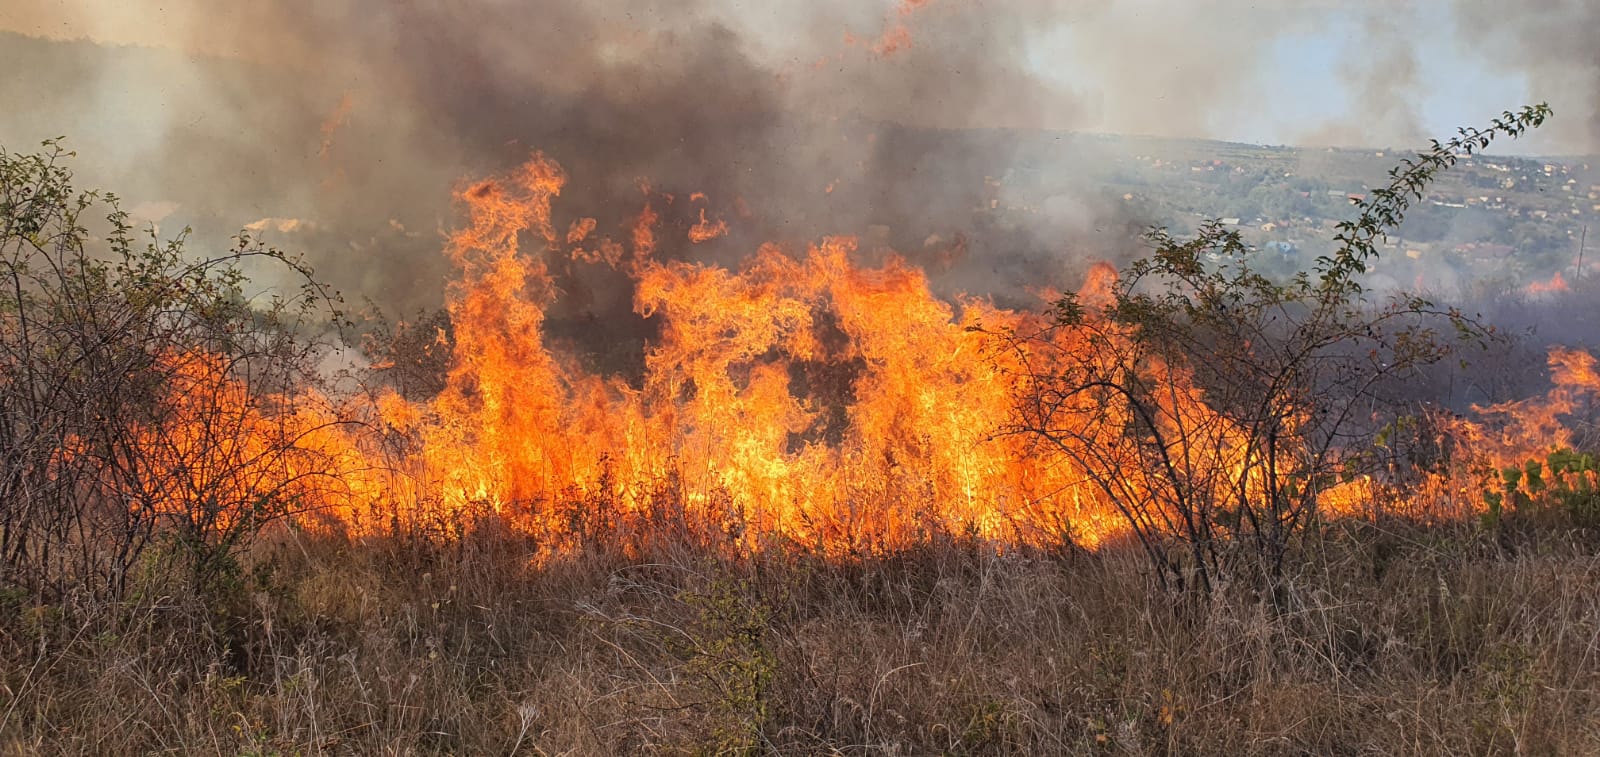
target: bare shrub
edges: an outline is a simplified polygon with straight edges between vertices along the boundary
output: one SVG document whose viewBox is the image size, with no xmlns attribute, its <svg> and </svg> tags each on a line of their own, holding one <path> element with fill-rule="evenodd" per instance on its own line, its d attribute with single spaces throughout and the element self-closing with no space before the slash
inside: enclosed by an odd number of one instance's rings
<svg viewBox="0 0 1600 757">
<path fill-rule="evenodd" d="M 1250 577 L 1276 593 L 1292 542 L 1316 516 L 1320 495 L 1353 471 L 1345 464 L 1383 425 L 1376 415 L 1385 398 L 1383 387 L 1450 353 L 1454 337 L 1483 338 L 1488 332 L 1473 319 L 1414 295 L 1373 303 L 1359 279 L 1378 255 L 1378 244 L 1438 174 L 1500 135 L 1515 137 L 1543 122 L 1550 110 L 1541 104 L 1503 115 L 1485 129 L 1468 129 L 1390 172 L 1390 183 L 1359 203 L 1360 216 L 1339 226 L 1337 251 L 1283 283 L 1261 273 L 1240 234 L 1216 221 L 1203 225 L 1194 239 L 1179 240 L 1160 228 L 1149 234 L 1154 253 L 1133 263 L 1095 304 L 1067 296 L 1057 303 L 1052 324 L 1041 333 L 1003 335 L 1027 365 L 1012 431 L 1038 437 L 1049 454 L 1062 455 L 1082 470 L 1129 524 L 1163 586 L 1210 594 L 1219 582 Z"/>
<path fill-rule="evenodd" d="M 0 153 L 0 580 L 40 594 L 124 594 L 136 577 L 182 567 L 185 579 L 203 583 L 226 571 L 231 555 L 264 524 L 318 504 L 330 463 L 311 440 L 339 420 L 301 392 L 313 382 L 317 346 L 296 334 L 307 318 L 330 316 L 335 301 L 298 262 L 245 236 L 221 256 L 195 259 L 185 254 L 183 235 L 167 242 L 135 232 L 114 195 L 74 190 L 62 147 L 50 142 L 37 156 Z M 275 263 L 306 283 L 294 296 L 249 297 L 241 267 L 248 259 Z M 96 213 L 103 217 L 103 234 L 89 233 Z"/>
</svg>

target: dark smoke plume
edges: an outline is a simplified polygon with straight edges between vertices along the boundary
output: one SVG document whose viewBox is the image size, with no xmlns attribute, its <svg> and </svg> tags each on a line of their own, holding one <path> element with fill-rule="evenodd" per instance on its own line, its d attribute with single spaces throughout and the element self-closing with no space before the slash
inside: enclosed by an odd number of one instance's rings
<svg viewBox="0 0 1600 757">
<path fill-rule="evenodd" d="M 456 0 L 279 0 L 267 3 L 213 3 L 200 0 L 15 0 L 0 12 L 0 27 L 42 36 L 3 35 L 0 99 L 25 105 L 0 118 L 0 143 L 15 151 L 63 133 L 82 154 L 85 183 L 118 188 L 150 220 L 197 226 L 197 240 L 219 240 L 246 222 L 281 244 L 305 250 L 325 277 L 398 310 L 437 305 L 450 272 L 439 253 L 440 231 L 454 223 L 448 189 L 462 179 L 502 171 L 539 149 L 560 162 L 571 176 L 557 222 L 594 216 L 597 234 L 621 238 L 650 191 L 664 222 L 662 255 L 731 264 L 770 239 L 798 248 L 823 234 L 859 234 L 865 259 L 890 246 L 928 268 L 944 294 L 963 291 L 1028 305 L 1027 285 L 1073 286 L 1085 262 L 1136 252 L 1144 219 L 1077 177 L 1115 157 L 1118 147 L 1070 131 L 1115 131 L 1174 136 L 1211 136 L 1270 106 L 1270 96 L 1249 86 L 1275 38 L 1315 28 L 1339 8 L 1311 1 L 1166 3 L 1132 0 L 902 0 L 748 4 L 726 0 Z M 1585 2 L 1546 0 L 1494 19 L 1488 4 L 1457 0 L 1471 19 L 1461 34 L 1513 45 L 1512 62 L 1594 98 L 1595 52 L 1582 38 L 1596 15 Z M 1415 139 L 1415 63 L 1404 26 L 1422 15 L 1410 6 L 1368 14 L 1371 54 L 1346 71 L 1357 112 L 1349 121 L 1394 142 Z M 573 318 L 626 316 L 631 295 L 620 275 L 577 269 L 563 282 Z M 1025 224 L 984 213 L 1018 175 L 1047 177 Z M 701 211 L 730 225 L 728 236 L 692 246 L 684 236 Z"/>
</svg>

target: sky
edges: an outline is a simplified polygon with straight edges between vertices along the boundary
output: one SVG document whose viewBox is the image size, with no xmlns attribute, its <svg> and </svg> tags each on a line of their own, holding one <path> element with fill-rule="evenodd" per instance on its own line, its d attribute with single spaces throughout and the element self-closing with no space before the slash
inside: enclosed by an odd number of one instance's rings
<svg viewBox="0 0 1600 757">
<path fill-rule="evenodd" d="M 989 278 L 1037 282 L 1062 260 L 1124 255 L 1146 223 L 1086 177 L 1123 148 L 1092 140 L 1100 154 L 1025 148 L 1025 140 L 987 127 L 1073 132 L 1208 138 L 1264 144 L 1413 148 L 1521 106 L 1547 100 L 1556 116 L 1524 140 L 1496 142 L 1492 151 L 1544 155 L 1600 155 L 1600 0 L 1381 0 L 449 0 L 0 0 L 0 74 L 0 123 L 0 147 L 17 152 L 65 134 L 83 185 L 114 188 L 145 222 L 213 229 L 220 240 L 246 225 L 319 256 L 316 266 L 364 292 L 437 298 L 449 271 L 437 255 L 439 232 L 456 221 L 451 191 L 469 180 L 510 170 L 540 150 L 572 175 L 562 203 L 608 230 L 633 222 L 648 185 L 672 224 L 693 223 L 699 210 L 735 221 L 729 237 L 677 254 L 730 265 L 764 241 L 798 242 L 834 233 L 884 237 L 897 249 L 972 233 L 956 225 L 1019 160 L 1050 179 L 1048 213 L 990 242 L 1006 259 L 970 262 L 960 284 L 990 292 Z M 667 199 L 698 196 L 700 207 Z"/>
<path fill-rule="evenodd" d="M 1351 100 L 1357 96 L 1347 84 L 1347 62 L 1361 59 L 1366 38 L 1361 21 L 1352 15 L 1334 15 L 1327 24 L 1272 40 L 1269 62 L 1258 73 L 1263 102 L 1270 103 L 1261 119 L 1248 119 L 1227 127 L 1235 140 L 1265 144 L 1286 144 L 1313 141 L 1321 124 L 1335 123 L 1352 110 Z M 1465 46 L 1455 34 L 1455 17 L 1448 3 L 1437 3 L 1421 15 L 1432 20 L 1412 36 L 1418 68 L 1414 79 L 1424 84 L 1408 95 L 1416 99 L 1420 129 L 1432 136 L 1449 136 L 1459 126 L 1478 124 L 1499 112 L 1535 102 L 1526 77 L 1507 73 Z M 1338 141 L 1355 142 L 1354 136 Z M 1357 146 L 1383 146 L 1363 143 Z"/>
<path fill-rule="evenodd" d="M 1482 124 L 1502 111 L 1545 100 L 1570 119 L 1582 122 L 1596 94 L 1592 91 L 1575 91 L 1564 82 L 1537 82 L 1537 73 L 1489 56 L 1477 36 L 1463 31 L 1465 4 L 1438 0 L 1326 4 L 1310 2 L 1250 3 L 1202 2 L 1183 5 L 1200 8 L 1197 27 L 1177 27 L 1180 43 L 1124 46 L 1130 37 L 1105 34 L 1112 42 L 1103 46 L 1082 43 L 1113 28 L 1160 27 L 1159 18 L 1181 4 L 1126 0 L 1113 4 L 1123 9 L 1109 25 L 1067 17 L 1059 29 L 1045 33 L 1030 59 L 1037 71 L 1069 88 L 1093 92 L 1105 100 L 1103 119 L 1089 128 L 1105 131 L 1200 137 L 1264 144 L 1372 146 L 1420 145 L 1427 137 L 1451 137 L 1458 126 Z M 1226 81 L 1200 83 L 1215 103 L 1198 120 L 1174 127 L 1158 118 L 1138 118 L 1140 111 L 1159 111 L 1160 101 L 1185 98 L 1185 90 L 1214 72 Z M 1496 145 L 1499 150 L 1526 153 L 1589 152 L 1592 142 L 1575 128 L 1557 129 L 1558 134 L 1534 134 L 1524 143 Z M 1244 32 L 1218 34 L 1216 47 L 1206 45 L 1208 35 L 1238 27 Z M 1146 71 L 1127 87 L 1127 68 Z M 1229 65 L 1215 66 L 1216 58 L 1234 58 Z"/>
<path fill-rule="evenodd" d="M 832 15 L 817 12 L 825 3 L 706 0 L 707 15 L 738 30 L 752 47 L 768 47 L 773 57 L 804 65 L 824 47 L 814 41 L 849 35 L 871 41 L 878 25 L 906 27 L 912 45 L 942 33 L 940 15 L 957 6 L 978 7 L 977 24 L 987 25 L 1015 15 L 1022 32 L 998 33 L 984 41 L 1026 47 L 1024 74 L 1052 84 L 1067 104 L 1056 110 L 1041 105 L 1025 119 L 1001 118 L 1002 125 L 1201 137 L 1271 144 L 1340 144 L 1367 146 L 1418 141 L 1540 99 L 1551 101 L 1561 121 L 1583 121 L 1597 94 L 1573 90 L 1570 81 L 1536 82 L 1543 68 L 1519 67 L 1518 61 L 1491 58 L 1483 35 L 1461 33 L 1464 25 L 1483 25 L 1481 2 L 1445 0 L 1333 3 L 1292 0 L 1273 2 L 1120 0 L 1116 2 L 933 0 L 907 3 L 899 13 L 890 1 L 845 3 Z M 148 45 L 226 56 L 283 60 L 303 56 L 298 36 L 275 46 L 251 41 L 261 20 L 254 11 L 227 11 L 215 19 L 195 10 L 197 0 L 10 0 L 0 8 L 0 29 L 59 38 L 85 37 L 109 43 Z M 1517 152 L 1576 153 L 1594 146 L 1578 127 L 1567 123 L 1509 148 Z M 659 28 L 685 23 L 669 4 L 637 3 L 614 12 L 616 23 Z M 1596 20 L 1595 0 L 1535 0 L 1520 7 Z M 1520 10 L 1496 10 L 1489 18 L 1513 28 Z M 1536 50 L 1539 42 L 1512 28 L 1508 39 Z M 836 23 L 835 33 L 796 30 Z M 1200 93 L 1209 101 L 1170 106 Z M 1579 87 L 1596 84 L 1594 77 L 1578 77 Z"/>
</svg>

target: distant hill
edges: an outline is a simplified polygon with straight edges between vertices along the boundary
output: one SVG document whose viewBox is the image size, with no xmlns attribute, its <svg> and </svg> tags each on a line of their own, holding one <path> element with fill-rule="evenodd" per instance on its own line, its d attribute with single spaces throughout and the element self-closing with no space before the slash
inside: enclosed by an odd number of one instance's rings
<svg viewBox="0 0 1600 757">
<path fill-rule="evenodd" d="M 751 204 L 726 242 L 746 252 L 768 236 L 856 233 L 872 245 L 892 247 L 934 270 L 946 289 L 1004 295 L 1022 285 L 1066 285 L 1086 259 L 1123 259 L 1139 252 L 1138 232 L 1156 224 L 1184 232 L 1203 218 L 1224 218 L 1248 230 L 1247 238 L 1273 252 L 1287 273 L 1330 246 L 1333 224 L 1352 215 L 1350 201 L 1380 184 L 1406 151 L 1398 148 L 1340 149 L 1250 145 L 1231 142 L 1015 129 L 933 129 L 804 115 L 795 123 L 831 133 L 841 149 L 860 151 L 831 182 L 795 183 L 790 176 L 753 176 L 744 189 L 690 186 L 731 204 L 736 194 Z M 10 105 L 0 117 L 0 144 L 12 151 L 32 150 L 39 139 L 63 134 L 83 156 L 75 165 L 84 185 L 116 188 L 133 205 L 172 211 L 162 223 L 195 226 L 200 238 L 223 239 L 239 227 L 267 219 L 299 219 L 305 224 L 267 223 L 283 242 L 307 246 L 323 269 L 370 293 L 409 290 L 390 277 L 442 277 L 435 234 L 409 232 L 449 224 L 448 186 L 460 176 L 480 174 L 496 166 L 440 155 L 441 146 L 390 135 L 398 126 L 379 120 L 338 120 L 343 93 L 316 78 L 292 80 L 263 65 L 224 59 L 193 60 L 170 50 L 50 40 L 0 32 L 0 101 Z M 1486 281 L 1518 287 L 1573 268 L 1586 226 L 1600 227 L 1600 159 L 1476 156 L 1444 175 L 1410 217 L 1379 264 L 1379 275 L 1395 282 L 1450 286 Z M 397 274 L 380 271 L 346 251 L 379 248 L 402 265 Z M 531 139 L 508 141 L 508 159 L 544 146 Z M 344 145 L 328 150 L 334 127 L 351 130 Z M 573 183 L 595 182 L 578 169 Z"/>
</svg>

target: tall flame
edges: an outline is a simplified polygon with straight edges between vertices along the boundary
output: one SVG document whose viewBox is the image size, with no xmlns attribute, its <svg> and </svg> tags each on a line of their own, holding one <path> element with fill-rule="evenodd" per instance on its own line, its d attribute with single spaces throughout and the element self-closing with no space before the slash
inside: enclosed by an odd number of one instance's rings
<svg viewBox="0 0 1600 757">
<path fill-rule="evenodd" d="M 1159 387 L 1148 421 L 1088 391 L 1064 399 L 1058 418 L 1096 418 L 1071 435 L 1094 459 L 1126 475 L 1092 483 L 1066 457 L 1039 453 L 1031 436 L 999 433 L 1011 424 L 1029 372 L 1115 359 L 1106 341 L 1127 338 L 1102 319 L 1091 329 L 1048 329 L 1044 315 L 1012 312 L 972 298 L 949 303 L 933 295 L 923 271 L 894 256 L 875 269 L 857 266 L 854 238 L 826 238 L 797 256 L 771 244 L 760 248 L 736 270 L 655 256 L 660 219 L 648 188 L 639 218 L 627 230 L 632 256 L 583 217 L 558 232 L 550 213 L 568 178 L 555 162 L 538 154 L 513 172 L 466 186 L 456 193 L 466 216 L 445 247 L 459 274 L 447 293 L 454 353 L 442 392 L 420 401 L 387 390 L 366 410 L 386 435 L 407 441 L 400 454 L 338 424 L 329 400 L 313 393 L 280 399 L 278 417 L 256 408 L 241 411 L 237 444 L 265 448 L 288 437 L 311 457 L 266 456 L 178 430 L 163 442 L 170 455 L 256 461 L 228 467 L 218 490 L 239 493 L 267 478 L 302 481 L 315 462 L 340 479 L 340 487 L 296 493 L 356 529 L 380 506 L 444 516 L 484 507 L 556 544 L 599 516 L 645 531 L 668 520 L 748 550 L 791 539 L 836 554 L 911 544 L 936 532 L 969 533 L 1005 543 L 1053 543 L 1068 535 L 1090 547 L 1124 528 L 1114 505 L 1135 498 L 1162 508 L 1162 485 L 1128 431 L 1150 423 L 1189 446 L 1167 451 L 1193 475 L 1192 486 L 1266 491 L 1254 450 L 1238 429 L 1217 414 L 1183 368 L 1148 360 L 1141 381 Z M 603 376 L 546 343 L 546 313 L 559 296 L 547 260 L 579 260 L 610 265 L 634 280 L 636 314 L 660 324 L 638 376 Z M 1558 349 L 1549 358 L 1556 388 L 1547 397 L 1480 408 L 1478 421 L 1459 420 L 1454 431 L 1472 453 L 1498 466 L 1575 444 L 1567 417 L 1600 394 L 1595 358 L 1585 351 Z M 1092 320 L 1110 303 L 1117 272 L 1093 266 L 1078 298 Z M 1324 504 L 1351 512 L 1374 495 L 1371 482 L 1363 478 L 1325 493 Z M 196 359 L 184 375 L 235 392 L 219 365 Z M 1043 349 L 995 347 L 995 330 L 1039 335 Z M 192 402 L 250 407 L 243 400 L 184 390 Z"/>
<path fill-rule="evenodd" d="M 620 507 L 622 517 L 645 518 L 667 485 L 683 518 L 716 525 L 747 548 L 779 537 L 837 552 L 906 544 L 941 529 L 1010 542 L 1052 541 L 1066 534 L 1090 546 L 1123 528 L 1112 499 L 1160 497 L 1161 485 L 1121 434 L 1135 422 L 1085 392 L 1076 411 L 1099 417 L 1102 437 L 1079 436 L 1103 462 L 1127 473 L 1112 486 L 1095 486 L 1060 456 L 1040 454 L 1025 436 L 998 434 L 1011 420 L 1026 370 L 1050 370 L 1052 359 L 1099 360 L 1087 332 L 1042 329 L 1042 316 L 1002 310 L 980 300 L 943 301 L 932 294 L 923 272 L 894 256 L 877 269 L 857 266 L 853 238 L 826 238 L 797 257 L 769 244 L 735 269 L 654 258 L 659 216 L 648 199 L 631 231 L 633 256 L 623 268 L 635 281 L 635 311 L 661 324 L 638 383 L 596 375 L 547 347 L 541 327 L 556 290 L 543 260 L 589 240 L 594 221 L 584 218 L 558 238 L 549 213 L 567 178 L 555 163 L 539 155 L 516 171 L 461 191 L 468 223 L 449 240 L 448 251 L 460 272 L 448 305 L 455 328 L 455 358 L 445 391 L 422 407 L 390 398 L 389 422 L 420 434 L 423 489 L 446 512 L 485 504 L 532 528 L 557 532 L 570 526 L 562 504 L 601 498 Z M 1215 471 L 1194 485 L 1265 490 L 1243 435 L 1210 408 L 1186 371 L 1152 361 L 1148 381 L 1171 389 L 1158 393 L 1157 422 L 1180 428 L 1190 447 L 1176 452 L 1190 469 Z M 1462 431 L 1472 445 L 1500 458 L 1571 441 L 1555 416 L 1571 410 L 1575 392 L 1596 390 L 1594 360 L 1586 352 L 1556 351 L 1551 358 L 1558 388 L 1546 399 L 1482 409 L 1485 425 L 1500 415 L 1524 420 L 1501 427 L 1508 438 L 1491 443 L 1480 424 Z M 997 350 L 979 327 L 1049 335 L 1050 347 L 1033 355 Z M 1117 272 L 1105 264 L 1092 267 L 1078 299 L 1093 314 L 1110 303 Z M 1326 505 L 1350 511 L 1372 491 L 1359 481 L 1327 493 Z M 1116 338 L 1115 330 L 1101 322 L 1096 338 Z M 523 251 L 524 237 L 543 246 Z"/>
<path fill-rule="evenodd" d="M 737 520 L 741 538 L 753 544 L 774 534 L 843 548 L 904 541 L 934 528 L 970 529 L 995 538 L 1042 538 L 1041 524 L 1075 522 L 1082 538 L 1095 540 L 1103 528 L 1094 508 L 1066 507 L 1067 474 L 1059 468 L 1031 462 L 1019 438 L 991 438 L 1007 419 L 1015 387 L 1006 366 L 994 360 L 975 324 L 1016 325 L 1024 317 L 971 300 L 952 306 L 933 296 L 922 272 L 895 258 L 872 270 L 853 265 L 854 239 L 825 239 L 798 259 L 765 245 L 738 270 L 652 258 L 658 217 L 648 204 L 632 231 L 637 313 L 661 322 L 660 336 L 646 356 L 644 378 L 637 386 L 584 371 L 546 346 L 541 326 L 556 293 L 544 258 L 585 241 L 594 226 L 585 219 L 558 238 L 550 219 L 551 204 L 566 181 L 560 167 L 538 156 L 517 171 L 461 191 L 468 223 L 449 240 L 448 252 L 460 271 L 448 308 L 455 327 L 455 361 L 445 391 L 422 407 L 389 396 L 383 410 L 389 424 L 421 436 L 423 478 L 446 510 L 484 503 L 538 528 L 559 528 L 556 505 L 565 498 L 600 493 L 637 510 L 664 481 L 676 481 L 691 517 Z M 524 237 L 543 244 L 540 250 L 521 250 Z"/>
</svg>

